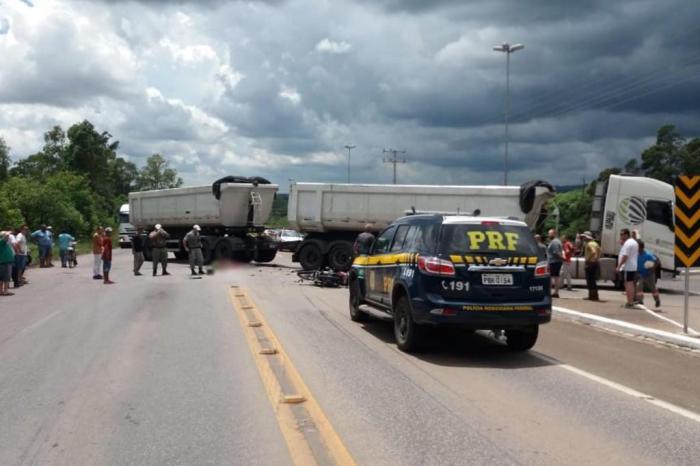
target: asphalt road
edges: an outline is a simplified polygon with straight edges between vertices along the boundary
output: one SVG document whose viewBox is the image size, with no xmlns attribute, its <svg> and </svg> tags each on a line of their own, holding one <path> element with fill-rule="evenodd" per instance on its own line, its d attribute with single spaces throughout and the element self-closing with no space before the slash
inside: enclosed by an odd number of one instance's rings
<svg viewBox="0 0 700 466">
<path fill-rule="evenodd" d="M 456 332 L 434 332 L 436 342 L 422 355 L 405 355 L 395 348 L 390 324 L 378 318 L 361 325 L 348 320 L 345 289 L 322 289 L 298 283 L 285 255 L 273 266 L 246 266 L 196 280 L 188 279 L 186 265 L 172 264 L 170 277 L 133 277 L 128 274 L 128 254 L 115 254 L 114 286 L 105 286 L 91 280 L 87 265 L 74 270 L 49 269 L 31 272 L 32 283 L 11 298 L 0 298 L 0 464 L 289 464 L 291 458 L 227 294 L 231 283 L 246 287 L 355 461 L 361 465 L 406 464 L 697 464 L 700 453 L 700 423 L 673 410 L 700 412 L 700 356 L 560 321 L 544 326 L 538 344 L 530 354 L 513 354 L 487 335 L 466 335 Z M 638 397 L 632 389 L 671 404 L 661 407 Z"/>
</svg>

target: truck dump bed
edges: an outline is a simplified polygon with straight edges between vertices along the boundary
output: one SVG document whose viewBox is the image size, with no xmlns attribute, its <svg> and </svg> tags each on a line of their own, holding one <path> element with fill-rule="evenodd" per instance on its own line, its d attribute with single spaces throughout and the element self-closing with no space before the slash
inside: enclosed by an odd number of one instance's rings
<svg viewBox="0 0 700 466">
<path fill-rule="evenodd" d="M 236 183 L 221 183 L 220 188 L 220 200 L 213 195 L 212 185 L 137 192 L 129 193 L 130 220 L 133 225 L 145 227 L 160 224 L 164 226 L 190 226 L 197 224 L 204 226 L 242 227 L 251 226 L 263 226 L 270 216 L 275 194 L 278 189 L 278 185 L 268 184 Z M 251 202 L 257 205 L 251 213 Z"/>
<path fill-rule="evenodd" d="M 520 203 L 521 188 L 516 186 L 451 186 L 405 185 L 337 184 L 309 183 L 296 183 L 291 185 L 288 209 L 288 219 L 291 227 L 303 232 L 362 231 L 366 224 L 372 224 L 375 230 L 379 231 L 412 209 L 419 211 L 471 214 L 478 208 L 483 216 L 512 217 L 526 221 L 531 228 L 538 219 L 541 205 L 554 195 L 548 188 L 541 186 L 536 187 L 532 209 L 525 213 L 521 210 Z"/>
</svg>

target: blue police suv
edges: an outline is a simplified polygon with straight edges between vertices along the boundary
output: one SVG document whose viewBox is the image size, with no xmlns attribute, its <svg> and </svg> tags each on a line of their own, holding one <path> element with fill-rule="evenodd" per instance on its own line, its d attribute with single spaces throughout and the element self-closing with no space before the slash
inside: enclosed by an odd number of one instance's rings
<svg viewBox="0 0 700 466">
<path fill-rule="evenodd" d="M 351 320 L 360 322 L 369 317 L 362 305 L 369 306 L 393 317 L 395 338 L 399 349 L 409 352 L 419 349 L 425 337 L 425 326 L 459 326 L 470 329 L 503 331 L 508 347 L 516 351 L 524 351 L 533 347 L 537 339 L 539 326 L 551 320 L 550 276 L 548 266 L 526 224 L 516 220 L 450 215 L 410 215 L 397 220 L 377 237 L 369 252 L 355 258 L 349 277 L 349 303 Z"/>
</svg>

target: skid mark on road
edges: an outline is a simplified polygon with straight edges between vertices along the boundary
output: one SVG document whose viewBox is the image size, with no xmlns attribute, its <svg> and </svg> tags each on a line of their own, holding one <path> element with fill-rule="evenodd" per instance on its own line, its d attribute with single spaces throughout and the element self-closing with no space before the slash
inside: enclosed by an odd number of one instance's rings
<svg viewBox="0 0 700 466">
<path fill-rule="evenodd" d="M 229 290 L 230 298 L 236 311 L 267 394 L 293 461 L 296 465 L 341 465 L 354 466 L 355 462 L 316 401 L 260 311 L 244 289 L 234 285 Z"/>
</svg>

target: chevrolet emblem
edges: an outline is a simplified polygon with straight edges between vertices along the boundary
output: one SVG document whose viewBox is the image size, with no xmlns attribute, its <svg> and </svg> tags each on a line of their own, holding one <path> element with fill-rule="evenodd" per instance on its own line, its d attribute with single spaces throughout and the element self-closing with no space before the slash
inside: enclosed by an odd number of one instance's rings
<svg viewBox="0 0 700 466">
<path fill-rule="evenodd" d="M 494 258 L 489 261 L 489 265 L 496 266 L 501 267 L 499 266 L 504 266 L 508 264 L 508 260 L 506 259 L 498 258 Z"/>
</svg>

